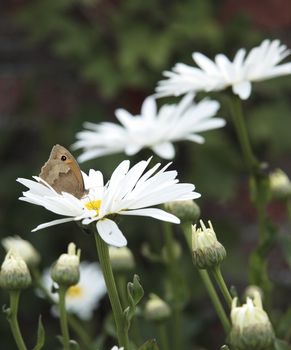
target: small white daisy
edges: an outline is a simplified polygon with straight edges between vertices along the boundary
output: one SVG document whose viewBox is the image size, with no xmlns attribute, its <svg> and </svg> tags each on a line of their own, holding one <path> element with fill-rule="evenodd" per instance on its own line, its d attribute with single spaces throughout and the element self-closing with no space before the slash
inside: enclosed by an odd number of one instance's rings
<svg viewBox="0 0 291 350">
<path fill-rule="evenodd" d="M 171 71 L 164 72 L 164 76 L 169 79 L 160 81 L 156 90 L 158 96 L 180 95 L 192 91 L 219 91 L 231 86 L 233 93 L 237 95 L 243 100 L 248 98 L 251 93 L 251 82 L 260 81 L 279 76 L 291 74 L 291 63 L 287 63 L 278 65 L 282 60 L 290 54 L 290 50 L 287 49 L 285 45 L 281 45 L 279 40 L 264 40 L 261 45 L 253 48 L 246 57 L 246 49 L 240 49 L 236 54 L 233 61 L 230 61 L 225 55 L 221 54 L 216 55 L 215 60 L 211 60 L 204 55 L 198 52 L 192 54 L 193 59 L 199 68 L 180 63 L 176 64 Z"/>
<path fill-rule="evenodd" d="M 117 109 L 115 113 L 117 118 L 122 125 L 107 122 L 99 124 L 85 123 L 84 126 L 87 130 L 76 133 L 77 140 L 73 147 L 75 149 L 83 148 L 83 152 L 78 159 L 81 162 L 94 158 L 113 153 L 123 152 L 127 155 L 132 155 L 137 153 L 143 148 L 148 147 L 160 157 L 166 159 L 172 159 L 176 153 L 172 142 L 186 140 L 200 143 L 204 143 L 204 138 L 198 133 L 225 126 L 225 121 L 220 118 L 214 117 L 219 109 L 219 103 L 213 100 L 205 99 L 198 103 L 193 102 L 194 95 L 190 93 L 183 98 L 178 104 L 164 105 L 157 111 L 156 99 L 152 96 L 147 97 L 144 101 L 139 115 L 133 115 L 123 109 Z"/>
<path fill-rule="evenodd" d="M 104 184 L 102 172 L 90 169 L 89 175 L 83 174 L 85 186 L 87 192 L 81 200 L 69 193 L 63 192 L 59 194 L 41 178 L 34 176 L 35 181 L 21 178 L 16 180 L 29 188 L 19 199 L 33 204 L 40 205 L 53 212 L 66 217 L 42 224 L 35 228 L 34 231 L 47 227 L 71 221 L 81 221 L 83 225 L 87 225 L 95 221 L 97 230 L 102 239 L 108 244 L 119 247 L 127 245 L 127 241 L 115 222 L 110 217 L 115 214 L 124 215 L 133 215 L 153 217 L 157 219 L 174 223 L 179 223 L 180 221 L 177 217 L 161 209 L 152 207 L 166 202 L 199 198 L 200 194 L 194 191 L 195 187 L 193 184 L 181 183 L 176 178 L 177 172 L 173 170 L 166 171 L 170 163 L 158 171 L 160 164 L 157 164 L 153 167 L 145 172 L 150 160 L 146 161 L 141 161 L 130 169 L 130 162 L 126 160 L 120 163 L 113 173 L 107 184 Z"/>
<path fill-rule="evenodd" d="M 83 320 L 88 320 L 92 317 L 94 309 L 98 306 L 101 299 L 106 293 L 106 287 L 102 272 L 98 264 L 97 263 L 81 262 L 80 265 L 80 279 L 77 285 L 70 286 L 66 294 L 66 308 L 69 313 L 73 313 Z M 43 274 L 42 281 L 44 286 L 50 294 L 53 300 L 57 303 L 58 301 L 58 293 L 52 293 L 51 291 L 53 284 L 50 274 L 50 269 L 46 269 Z M 53 314 L 57 314 L 57 310 L 54 306 L 52 309 Z"/>
</svg>

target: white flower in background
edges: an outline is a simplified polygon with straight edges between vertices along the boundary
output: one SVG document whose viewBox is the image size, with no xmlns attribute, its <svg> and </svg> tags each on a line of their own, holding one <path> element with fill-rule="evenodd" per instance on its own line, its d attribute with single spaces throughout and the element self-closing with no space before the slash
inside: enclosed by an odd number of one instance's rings
<svg viewBox="0 0 291 350">
<path fill-rule="evenodd" d="M 119 348 L 118 346 L 114 346 L 114 348 L 113 346 L 111 350 L 124 350 L 124 348 L 123 347 Z"/>
<path fill-rule="evenodd" d="M 32 245 L 31 243 L 27 241 L 16 235 L 14 236 L 9 236 L 5 238 L 2 239 L 1 242 L 3 246 L 7 252 L 12 249 L 16 253 L 21 256 L 28 266 L 34 266 L 38 264 L 40 260 L 40 255 Z"/>
<path fill-rule="evenodd" d="M 158 171 L 160 164 L 157 164 L 153 167 L 145 172 L 150 160 L 146 161 L 141 161 L 130 169 L 130 162 L 126 160 L 120 163 L 113 173 L 107 184 L 104 184 L 102 173 L 100 171 L 90 170 L 89 175 L 83 174 L 85 186 L 87 192 L 83 198 L 79 199 L 66 192 L 58 193 L 42 179 L 38 177 L 34 177 L 35 181 L 21 178 L 16 180 L 29 188 L 19 199 L 33 204 L 40 205 L 53 212 L 66 217 L 42 224 L 35 228 L 34 231 L 47 227 L 71 221 L 81 221 L 83 225 L 87 225 L 95 221 L 97 230 L 103 240 L 107 243 L 114 246 L 125 246 L 127 241 L 115 222 L 108 218 L 114 214 L 146 216 L 174 223 L 180 223 L 180 220 L 175 216 L 153 206 L 172 201 L 200 198 L 200 194 L 194 191 L 195 187 L 193 184 L 181 183 L 176 179 L 177 171 L 173 170 L 166 171 L 170 163 Z"/>
<path fill-rule="evenodd" d="M 89 320 L 92 316 L 94 309 L 98 306 L 101 299 L 106 293 L 106 287 L 102 272 L 98 263 L 80 262 L 80 280 L 76 285 L 69 287 L 66 296 L 66 308 L 69 313 L 73 313 L 83 320 Z M 52 293 L 51 290 L 53 282 L 50 276 L 50 268 L 44 271 L 42 279 L 43 285 L 49 292 L 53 300 L 57 303 L 58 301 L 58 293 Z M 57 315 L 57 309 L 53 306 L 52 312 Z"/>
<path fill-rule="evenodd" d="M 290 54 L 290 50 L 287 49 L 285 45 L 281 45 L 279 40 L 264 40 L 261 45 L 253 48 L 246 57 L 246 49 L 240 49 L 236 54 L 233 61 L 230 61 L 225 55 L 221 54 L 216 55 L 215 60 L 211 60 L 204 55 L 198 52 L 193 52 L 192 57 L 198 67 L 194 67 L 181 63 L 176 64 L 171 71 L 164 72 L 164 76 L 169 79 L 160 81 L 156 90 L 158 96 L 180 95 L 193 91 L 219 91 L 231 86 L 233 93 L 237 95 L 243 100 L 248 98 L 251 93 L 251 82 L 260 81 L 279 76 L 286 75 L 291 73 L 291 63 L 287 63 L 278 65 L 282 60 Z"/>
<path fill-rule="evenodd" d="M 186 140 L 200 143 L 204 143 L 204 138 L 198 133 L 222 127 L 226 124 L 224 120 L 215 116 L 219 108 L 219 103 L 213 100 L 205 99 L 198 103 L 193 102 L 194 95 L 190 93 L 183 98 L 178 104 L 165 104 L 158 111 L 155 98 L 152 96 L 147 97 L 144 101 L 139 115 L 133 115 L 123 109 L 117 109 L 115 113 L 117 118 L 122 125 L 107 122 L 99 124 L 85 123 L 84 125 L 87 130 L 79 132 L 76 136 L 78 140 L 73 146 L 74 149 L 82 148 L 83 152 L 78 159 L 81 162 L 94 158 L 113 153 L 123 152 L 127 155 L 132 155 L 137 153 L 143 148 L 148 147 L 160 157 L 166 159 L 172 159 L 175 155 L 175 150 L 172 143 L 177 141 Z"/>
</svg>

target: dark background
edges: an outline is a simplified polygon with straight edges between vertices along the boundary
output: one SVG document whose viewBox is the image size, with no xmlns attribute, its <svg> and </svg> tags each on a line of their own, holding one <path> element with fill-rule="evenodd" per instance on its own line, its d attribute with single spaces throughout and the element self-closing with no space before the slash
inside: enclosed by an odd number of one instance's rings
<svg viewBox="0 0 291 350">
<path fill-rule="evenodd" d="M 30 177 L 39 173 L 40 168 L 47 159 L 52 146 L 57 143 L 69 147 L 75 140 L 75 133 L 80 130 L 84 121 L 115 121 L 114 110 L 122 106 L 133 113 L 139 112 L 143 99 L 154 91 L 157 81 L 162 78 L 162 71 L 170 68 L 177 62 L 192 64 L 191 55 L 192 51 L 200 51 L 212 58 L 221 51 L 231 58 L 240 47 L 251 48 L 266 38 L 277 38 L 291 48 L 291 2 L 287 0 L 252 1 L 176 0 L 121 1 L 70 0 L 12 1 L 0 3 L 0 155 L 1 161 L 0 182 L 0 237 L 17 234 L 33 243 L 42 255 L 42 267 L 49 266 L 66 248 L 69 241 L 74 241 L 82 250 L 83 260 L 94 260 L 93 238 L 83 234 L 73 223 L 54 227 L 35 233 L 29 231 L 39 224 L 54 219 L 55 215 L 41 208 L 17 201 L 23 188 L 15 181 L 17 177 Z M 203 219 L 212 220 L 219 238 L 227 249 L 228 257 L 222 266 L 227 282 L 236 286 L 240 294 L 248 283 L 247 265 L 249 253 L 257 243 L 256 215 L 248 197 L 248 179 L 237 143 L 228 110 L 223 108 L 218 112 L 228 123 L 225 129 L 206 133 L 206 144 L 180 143 L 176 145 L 177 153 L 173 166 L 178 169 L 180 180 L 194 183 L 203 197 L 199 200 Z M 270 168 L 281 167 L 287 174 L 291 174 L 290 143 L 291 118 L 290 111 L 291 77 L 284 77 L 255 84 L 251 97 L 244 105 L 252 142 L 259 159 L 269 162 Z M 184 267 L 186 284 L 190 287 L 192 299 L 185 302 L 185 337 L 191 349 L 216 349 L 223 344 L 223 332 L 189 257 L 181 234 L 177 229 L 176 236 L 185 251 L 180 262 Z M 269 275 L 273 286 L 273 303 L 272 320 L 277 330 L 277 336 L 286 336 L 286 322 L 282 323 L 283 312 L 287 311 L 291 288 L 290 263 L 290 226 L 283 203 L 273 202 L 268 210 L 275 224 L 277 239 L 268 256 Z M 153 251 L 159 253 L 162 245 L 161 224 L 155 220 L 127 217 L 119 223 L 137 260 L 136 272 L 140 274 L 146 295 L 153 291 L 163 297 L 165 293 L 163 284 L 164 266 L 147 261 L 141 254 L 142 243 L 149 243 Z M 20 320 L 28 346 L 33 348 L 38 316 L 42 312 L 47 333 L 46 350 L 59 347 L 54 335 L 59 332 L 58 323 L 49 313 L 49 305 L 37 298 L 31 289 L 23 294 L 20 306 Z M 113 155 L 85 163 L 81 168 L 86 171 L 91 167 L 101 170 L 108 177 L 125 155 Z M 94 318 L 93 334 L 104 334 L 104 323 L 110 304 L 104 299 Z M 0 341 L 2 349 L 15 349 L 4 314 L 0 318 Z M 143 323 L 143 335 L 157 336 L 156 331 Z M 132 158 L 133 163 L 150 155 L 148 150 Z M 8 303 L 8 295 L 1 291 L 1 303 Z M 6 253 L 1 249 L 2 260 Z"/>
</svg>

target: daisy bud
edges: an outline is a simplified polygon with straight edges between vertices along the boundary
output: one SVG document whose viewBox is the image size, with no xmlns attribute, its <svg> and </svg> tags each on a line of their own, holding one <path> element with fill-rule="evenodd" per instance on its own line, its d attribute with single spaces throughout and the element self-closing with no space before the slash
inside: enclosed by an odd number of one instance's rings
<svg viewBox="0 0 291 350">
<path fill-rule="evenodd" d="M 249 298 L 253 299 L 258 298 L 257 294 L 259 294 L 259 296 L 262 300 L 263 298 L 263 292 L 261 288 L 255 285 L 249 285 L 245 290 L 244 294 L 246 299 Z"/>
<path fill-rule="evenodd" d="M 80 262 L 80 249 L 76 250 L 76 246 L 73 242 L 68 245 L 68 254 L 62 254 L 53 266 L 51 272 L 51 276 L 54 282 L 58 283 L 58 285 L 63 286 L 69 287 L 78 283 L 80 276 L 79 268 Z"/>
<path fill-rule="evenodd" d="M 241 306 L 237 306 L 237 298 L 233 299 L 231 315 L 232 328 L 230 334 L 230 342 L 233 347 L 238 350 L 265 350 L 271 348 L 275 337 L 272 326 L 270 322 L 267 314 L 263 309 L 261 299 L 258 293 L 257 293 L 254 300 L 247 298 L 246 303 Z"/>
<path fill-rule="evenodd" d="M 271 192 L 274 199 L 285 199 L 291 195 L 291 184 L 289 179 L 287 175 L 281 169 L 277 169 L 274 171 L 269 175 Z"/>
<path fill-rule="evenodd" d="M 168 304 L 156 295 L 155 294 L 151 294 L 149 295 L 149 299 L 147 302 L 145 306 L 145 315 L 146 319 L 150 321 L 154 321 L 158 322 L 163 321 L 169 317 L 171 313 L 171 310 Z"/>
<path fill-rule="evenodd" d="M 109 253 L 112 269 L 115 271 L 122 272 L 131 270 L 134 268 L 135 264 L 134 258 L 132 252 L 126 247 L 118 248 L 111 246 L 109 248 Z"/>
<path fill-rule="evenodd" d="M 201 269 L 205 269 L 214 267 L 218 265 L 223 261 L 226 256 L 226 252 L 223 246 L 217 239 L 214 230 L 210 221 L 208 220 L 209 228 L 206 227 L 201 219 L 200 222 L 201 228 L 196 228 L 196 225 L 192 226 L 192 246 L 193 262 L 195 266 Z"/>
<path fill-rule="evenodd" d="M 200 209 L 198 205 L 192 200 L 184 200 L 182 201 L 175 201 L 169 202 L 165 204 L 165 209 L 171 213 L 172 214 L 176 216 L 183 222 L 196 222 L 197 220 L 200 216 Z"/>
<path fill-rule="evenodd" d="M 0 275 L 0 284 L 2 288 L 10 291 L 21 290 L 27 288 L 31 283 L 31 278 L 29 270 L 23 258 L 12 250 L 7 253 L 1 268 Z"/>
<path fill-rule="evenodd" d="M 16 253 L 21 256 L 29 267 L 33 267 L 35 266 L 39 263 L 40 259 L 40 255 L 32 245 L 31 243 L 25 240 L 18 236 L 10 236 L 5 238 L 0 241 L 7 252 L 11 249 Z"/>
</svg>

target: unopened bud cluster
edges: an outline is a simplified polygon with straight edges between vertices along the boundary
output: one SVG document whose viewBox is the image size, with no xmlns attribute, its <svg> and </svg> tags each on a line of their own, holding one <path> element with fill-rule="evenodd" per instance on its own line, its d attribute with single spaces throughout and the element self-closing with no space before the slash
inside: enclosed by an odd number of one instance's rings
<svg viewBox="0 0 291 350">
<path fill-rule="evenodd" d="M 285 199 L 291 196 L 291 184 L 289 179 L 287 175 L 280 169 L 276 169 L 271 173 L 269 177 L 270 181 L 270 187 L 273 198 L 278 199 Z"/>
<path fill-rule="evenodd" d="M 31 283 L 31 278 L 29 270 L 23 258 L 12 250 L 7 253 L 1 268 L 0 275 L 0 284 L 2 288 L 10 291 L 21 290 L 27 288 Z"/>
<path fill-rule="evenodd" d="M 134 268 L 135 264 L 134 258 L 132 252 L 126 247 L 119 248 L 111 246 L 109 248 L 109 252 L 110 260 L 112 268 L 114 271 L 123 272 L 131 270 Z"/>
<path fill-rule="evenodd" d="M 68 245 L 68 253 L 62 254 L 53 266 L 51 272 L 51 276 L 54 282 L 61 286 L 69 287 L 78 283 L 80 276 L 79 266 L 80 264 L 80 249 L 76 250 L 76 246 L 73 242 Z"/>
<path fill-rule="evenodd" d="M 190 222 L 192 223 L 197 221 L 197 220 L 200 216 L 200 209 L 198 205 L 192 200 L 185 200 L 183 201 L 175 201 L 169 202 L 165 204 L 165 209 L 174 215 L 178 217 L 181 221 L 182 222 Z"/>
<path fill-rule="evenodd" d="M 7 252 L 11 249 L 16 253 L 21 256 L 29 267 L 31 267 L 35 266 L 39 263 L 40 259 L 40 255 L 32 245 L 31 243 L 25 240 L 18 236 L 10 236 L 5 238 L 0 241 Z"/>
<path fill-rule="evenodd" d="M 201 269 L 205 269 L 212 268 L 218 265 L 225 259 L 226 255 L 226 251 L 222 244 L 218 241 L 212 225 L 208 220 L 209 228 L 207 228 L 201 219 L 200 222 L 201 228 L 197 228 L 196 225 L 192 226 L 192 250 L 193 262 L 195 266 Z"/>
<path fill-rule="evenodd" d="M 146 304 L 145 307 L 145 317 L 150 321 L 154 321 L 159 322 L 163 321 L 168 318 L 171 314 L 171 310 L 168 304 L 155 294 L 150 294 L 149 299 Z"/>
<path fill-rule="evenodd" d="M 265 350 L 271 348 L 274 341 L 274 332 L 267 314 L 263 309 L 261 299 L 259 293 L 255 293 L 255 297 L 254 300 L 247 298 L 246 303 L 241 306 L 237 306 L 237 298 L 233 299 L 231 314 L 232 328 L 230 334 L 230 342 L 234 349 L 239 350 Z"/>
</svg>

